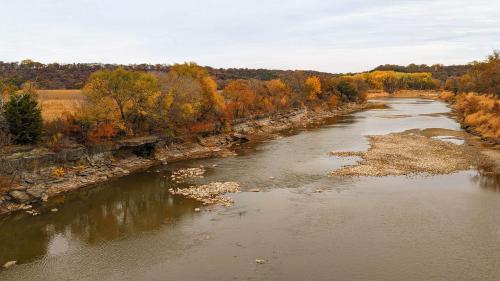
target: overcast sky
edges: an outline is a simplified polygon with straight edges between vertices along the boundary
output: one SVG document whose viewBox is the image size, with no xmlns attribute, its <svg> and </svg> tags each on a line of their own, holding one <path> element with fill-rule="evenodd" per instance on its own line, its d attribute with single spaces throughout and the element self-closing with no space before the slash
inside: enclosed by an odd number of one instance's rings
<svg viewBox="0 0 500 281">
<path fill-rule="evenodd" d="M 357 1 L 297 0 L 293 1 L 255 0 L 88 0 L 0 0 L 0 61 L 17 61 L 27 58 L 42 62 L 167 63 L 190 61 L 215 67 L 236 67 L 290 69 L 309 69 L 333 72 L 363 71 L 385 63 L 397 64 L 426 63 L 461 64 L 484 58 L 494 49 L 500 49 L 500 0 L 439 0 Z"/>
</svg>

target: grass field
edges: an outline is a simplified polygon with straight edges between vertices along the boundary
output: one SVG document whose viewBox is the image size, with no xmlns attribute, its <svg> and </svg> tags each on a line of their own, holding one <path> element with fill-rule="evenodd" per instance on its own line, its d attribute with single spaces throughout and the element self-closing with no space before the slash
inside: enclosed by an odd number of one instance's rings
<svg viewBox="0 0 500 281">
<path fill-rule="evenodd" d="M 81 90 L 39 90 L 38 93 L 40 106 L 42 110 L 42 116 L 44 121 L 50 121 L 58 118 L 62 116 L 64 112 L 75 113 L 80 108 L 81 104 L 85 101 L 85 97 Z"/>
<path fill-rule="evenodd" d="M 434 90 L 401 90 L 396 92 L 392 94 L 387 93 L 389 92 L 382 91 L 378 91 L 374 90 L 372 91 L 368 91 L 367 96 L 368 99 L 372 99 L 392 97 L 403 98 L 426 98 L 437 99 L 440 93 L 440 91 Z"/>
</svg>

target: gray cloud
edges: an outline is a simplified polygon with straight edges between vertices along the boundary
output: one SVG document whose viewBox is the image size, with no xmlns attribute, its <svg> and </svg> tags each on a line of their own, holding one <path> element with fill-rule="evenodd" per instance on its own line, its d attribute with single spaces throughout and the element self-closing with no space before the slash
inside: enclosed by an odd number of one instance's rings
<svg viewBox="0 0 500 281">
<path fill-rule="evenodd" d="M 463 63 L 482 58 L 494 49 L 500 47 L 500 4 L 495 1 L 436 0 L 408 1 L 334 1 L 302 0 L 288 1 L 226 0 L 196 1 L 192 0 L 174 1 L 145 0 L 141 1 L 107 0 L 77 0 L 73 1 L 51 0 L 27 1 L 2 0 L 2 10 L 0 21 L 0 60 L 13 61 L 29 58 L 44 62 L 67 62 L 168 63 L 187 61 L 218 67 L 258 67 L 288 69 L 314 69 L 333 72 L 362 71 L 384 63 L 406 64 L 411 63 Z"/>
</svg>

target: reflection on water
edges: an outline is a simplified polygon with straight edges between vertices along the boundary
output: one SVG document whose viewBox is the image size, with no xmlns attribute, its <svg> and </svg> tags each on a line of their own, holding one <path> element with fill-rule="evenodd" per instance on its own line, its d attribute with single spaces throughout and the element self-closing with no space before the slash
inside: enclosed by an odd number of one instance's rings
<svg viewBox="0 0 500 281">
<path fill-rule="evenodd" d="M 473 182 L 477 185 L 484 189 L 494 191 L 500 193 L 500 175 L 477 175 L 471 178 L 472 183 Z"/>
<path fill-rule="evenodd" d="M 169 178 L 155 173 L 142 173 L 105 184 L 97 188 L 66 195 L 65 204 L 57 204 L 47 207 L 41 215 L 34 217 L 23 213 L 8 217 L 4 217 L 0 223 L 0 249 L 9 249 L 0 251 L 0 264 L 14 258 L 21 263 L 46 254 L 56 254 L 68 247 L 68 239 L 77 240 L 84 244 L 93 245 L 106 241 L 117 239 L 144 232 L 156 230 L 163 226 L 174 227 L 176 222 L 184 216 L 192 213 L 194 208 L 200 206 L 197 202 L 170 195 L 168 191 Z M 50 208 L 59 207 L 58 213 L 50 213 Z"/>
</svg>

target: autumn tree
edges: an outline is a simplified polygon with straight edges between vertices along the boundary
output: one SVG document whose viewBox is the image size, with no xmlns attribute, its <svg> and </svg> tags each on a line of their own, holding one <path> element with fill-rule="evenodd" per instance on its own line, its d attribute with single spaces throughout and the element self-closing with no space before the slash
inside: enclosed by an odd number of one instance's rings
<svg viewBox="0 0 500 281">
<path fill-rule="evenodd" d="M 265 111 L 270 112 L 286 109 L 291 106 L 291 102 L 294 96 L 292 90 L 280 79 L 275 79 L 264 82 L 265 90 L 263 94 L 262 105 L 263 103 Z"/>
<path fill-rule="evenodd" d="M 472 63 L 467 74 L 470 78 L 473 90 L 477 92 L 483 93 L 494 94 L 500 96 L 500 50 L 495 50 L 485 61 L 481 62 L 476 62 Z"/>
<path fill-rule="evenodd" d="M 105 108 L 102 110 L 111 115 L 114 110 L 118 111 L 120 119 L 127 133 L 133 135 L 139 130 L 149 116 L 150 110 L 156 102 L 155 98 L 159 95 L 159 90 L 157 78 L 153 75 L 141 72 L 129 71 L 122 68 L 114 70 L 104 70 L 93 73 L 84 87 L 84 91 L 88 99 L 89 106 L 93 108 Z"/>
<path fill-rule="evenodd" d="M 226 106 L 227 110 L 231 112 L 232 117 L 238 118 L 250 115 L 254 113 L 255 108 L 256 92 L 252 88 L 249 80 L 242 80 L 240 79 L 231 81 L 224 87 L 223 92 L 224 97 L 226 102 Z"/>
<path fill-rule="evenodd" d="M 316 101 L 319 98 L 318 95 L 321 91 L 321 84 L 320 79 L 316 76 L 309 76 L 305 81 L 305 86 L 307 94 L 306 96 L 306 100 L 310 102 Z"/>
<path fill-rule="evenodd" d="M 160 81 L 161 93 L 159 98 L 157 111 L 162 118 L 170 120 L 178 130 L 186 129 L 186 126 L 193 126 L 196 131 L 204 132 L 216 130 L 221 123 L 225 108 L 224 97 L 217 90 L 217 85 L 213 78 L 209 76 L 208 72 L 203 68 L 194 63 L 174 64 L 167 74 L 160 75 Z"/>
</svg>

